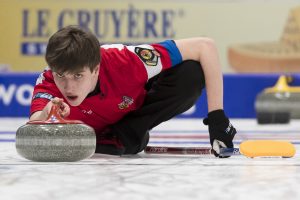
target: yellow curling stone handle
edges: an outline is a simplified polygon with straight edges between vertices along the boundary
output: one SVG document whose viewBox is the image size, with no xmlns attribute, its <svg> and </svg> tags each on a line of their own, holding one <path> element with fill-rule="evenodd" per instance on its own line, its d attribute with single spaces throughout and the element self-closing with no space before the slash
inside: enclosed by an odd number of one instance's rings
<svg viewBox="0 0 300 200">
<path fill-rule="evenodd" d="M 287 76 L 283 75 L 281 76 L 280 76 L 274 87 L 268 88 L 267 88 L 263 91 L 266 93 L 270 93 L 285 92 L 296 93 L 300 93 L 300 87 L 293 87 L 288 85 L 288 83 L 292 81 L 292 77 L 291 76 Z"/>
<path fill-rule="evenodd" d="M 255 157 L 292 157 L 296 154 L 296 150 L 293 144 L 289 142 L 285 141 L 265 140 L 250 140 L 241 143 L 239 148 L 240 148 L 241 155 L 242 154 L 248 157 L 254 158 Z"/>
</svg>

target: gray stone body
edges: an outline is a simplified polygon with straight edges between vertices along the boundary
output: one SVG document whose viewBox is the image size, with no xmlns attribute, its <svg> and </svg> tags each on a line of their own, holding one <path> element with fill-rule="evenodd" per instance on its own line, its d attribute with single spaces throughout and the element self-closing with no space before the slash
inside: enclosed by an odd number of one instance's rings
<svg viewBox="0 0 300 200">
<path fill-rule="evenodd" d="M 77 161 L 91 157 L 94 154 L 96 146 L 96 137 L 94 129 L 87 125 L 83 124 L 25 124 L 18 129 L 16 135 L 16 149 L 19 154 L 23 157 L 30 160 L 34 161 L 43 162 L 68 162 Z"/>
<path fill-rule="evenodd" d="M 273 93 L 263 93 L 263 92 L 258 95 L 256 99 L 255 106 L 256 113 L 288 113 L 291 119 L 299 119 L 300 117 L 300 93 L 281 92 Z"/>
</svg>

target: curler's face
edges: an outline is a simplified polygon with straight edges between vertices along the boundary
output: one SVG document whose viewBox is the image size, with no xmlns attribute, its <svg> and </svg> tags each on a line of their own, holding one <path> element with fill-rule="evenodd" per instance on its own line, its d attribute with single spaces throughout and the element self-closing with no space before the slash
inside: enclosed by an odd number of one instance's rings
<svg viewBox="0 0 300 200">
<path fill-rule="evenodd" d="M 99 67 L 98 65 L 92 73 L 88 67 L 84 67 L 81 71 L 79 71 L 72 73 L 64 72 L 66 73 L 52 72 L 54 79 L 55 83 L 65 99 L 71 106 L 76 106 L 80 105 L 87 96 L 88 94 L 94 90 L 97 83 L 98 77 Z"/>
</svg>

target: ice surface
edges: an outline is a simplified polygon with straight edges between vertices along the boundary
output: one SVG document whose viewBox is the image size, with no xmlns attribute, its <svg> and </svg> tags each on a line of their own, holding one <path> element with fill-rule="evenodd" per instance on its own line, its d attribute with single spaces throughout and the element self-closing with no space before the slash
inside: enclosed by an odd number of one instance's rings
<svg viewBox="0 0 300 200">
<path fill-rule="evenodd" d="M 126 156 L 122 157 L 103 155 L 99 154 L 83 161 L 70 163 L 44 163 L 32 162 L 24 159 L 17 154 L 14 144 L 15 132 L 18 127 L 25 123 L 27 119 L 2 118 L 0 122 L 0 200 L 7 200 L 43 200 L 64 199 L 81 200 L 86 199 L 90 200 L 121 199 L 135 200 L 152 199 L 196 199 L 200 200 L 207 199 L 231 200 L 236 199 L 250 200 L 265 199 L 279 200 L 286 199 L 300 199 L 300 156 L 299 152 L 300 130 L 300 121 L 293 120 L 289 125 L 257 125 L 254 120 L 232 120 L 239 133 L 235 139 L 236 148 L 241 141 L 251 139 L 272 139 L 287 140 L 293 142 L 298 150 L 296 156 L 292 158 L 258 158 L 252 159 L 237 155 L 227 159 L 219 159 L 212 156 L 164 155 L 151 155 L 142 153 L 134 156 Z M 168 121 L 151 131 L 150 145 L 167 146 L 209 146 L 207 129 L 200 120 L 178 120 Z"/>
</svg>

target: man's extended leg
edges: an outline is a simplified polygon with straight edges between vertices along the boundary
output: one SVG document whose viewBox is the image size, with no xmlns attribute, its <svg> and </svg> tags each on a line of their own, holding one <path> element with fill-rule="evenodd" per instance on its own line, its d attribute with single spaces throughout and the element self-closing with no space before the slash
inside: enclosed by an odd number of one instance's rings
<svg viewBox="0 0 300 200">
<path fill-rule="evenodd" d="M 197 61 L 186 61 L 170 69 L 169 69 L 150 79 L 146 87 L 148 91 L 143 106 L 139 109 L 126 115 L 122 120 L 111 126 L 111 134 L 117 137 L 125 147 L 125 152 L 119 154 L 134 154 L 143 150 L 146 146 L 149 140 L 149 130 L 163 122 L 168 120 L 177 115 L 187 110 L 194 105 L 201 93 L 201 92 L 205 85 L 204 76 L 201 66 Z M 111 153 L 104 149 L 100 146 L 97 146 L 96 153 L 100 153 L 117 154 L 115 153 Z"/>
</svg>

